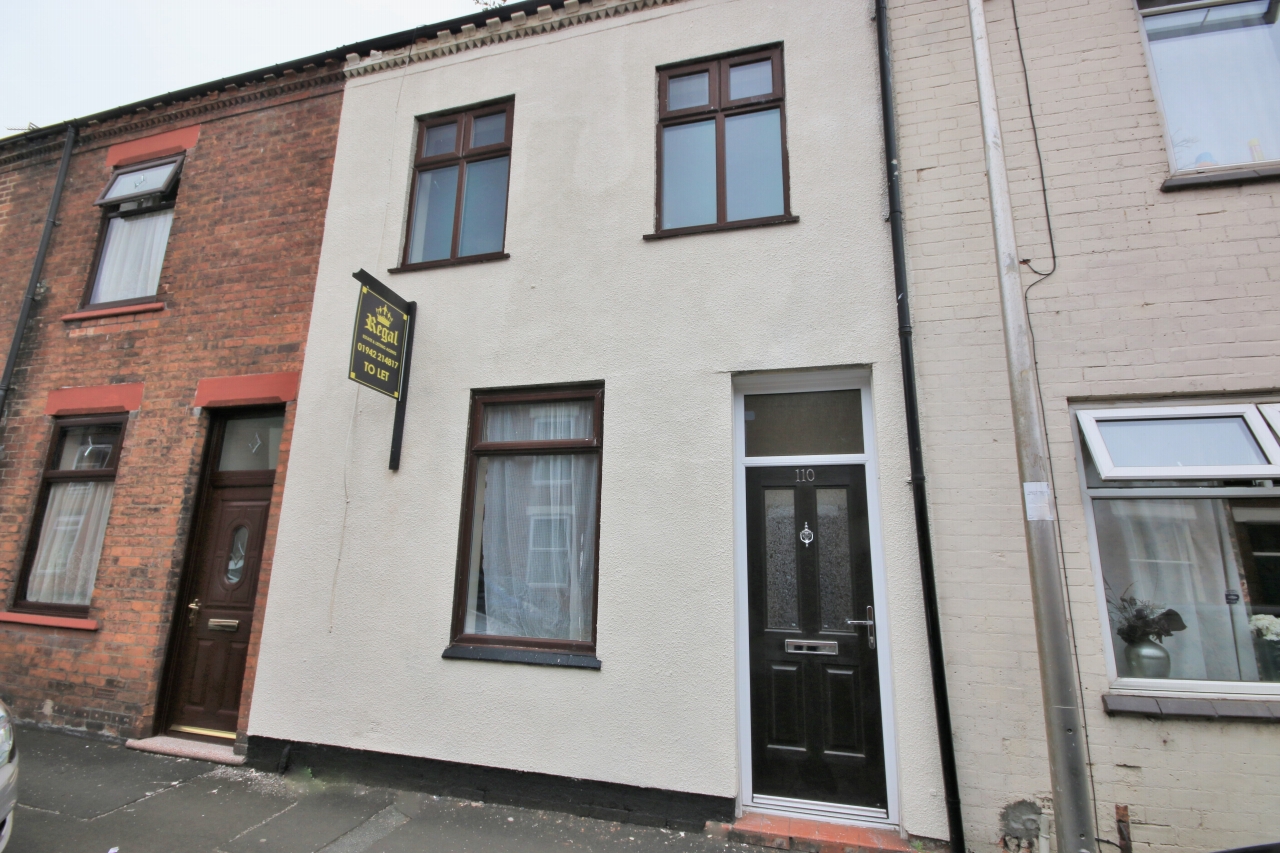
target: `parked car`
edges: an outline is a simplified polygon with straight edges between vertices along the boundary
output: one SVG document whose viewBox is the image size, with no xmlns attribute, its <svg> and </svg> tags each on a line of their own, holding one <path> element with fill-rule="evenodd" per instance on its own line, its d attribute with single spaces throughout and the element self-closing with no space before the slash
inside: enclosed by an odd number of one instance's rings
<svg viewBox="0 0 1280 853">
<path fill-rule="evenodd" d="M 7 846 L 12 833 L 13 819 L 17 801 L 18 757 L 10 711 L 4 703 L 0 700 L 0 814 L 3 818 L 0 822 L 0 853 L 4 851 Z"/>
</svg>

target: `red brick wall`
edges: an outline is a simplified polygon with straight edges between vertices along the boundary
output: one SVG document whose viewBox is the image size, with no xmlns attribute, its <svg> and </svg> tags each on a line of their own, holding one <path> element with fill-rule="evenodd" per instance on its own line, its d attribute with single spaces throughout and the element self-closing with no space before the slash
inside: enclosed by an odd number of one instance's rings
<svg viewBox="0 0 1280 853">
<path fill-rule="evenodd" d="M 20 718 L 123 736 L 145 736 L 151 732 L 210 416 L 192 408 L 198 380 L 208 377 L 301 370 L 341 103 L 341 73 L 323 68 L 196 100 L 86 131 L 75 149 L 43 277 L 46 284 L 28 327 L 0 440 L 0 602 L 11 607 L 54 420 L 42 414 L 48 392 L 59 387 L 145 382 L 142 406 L 129 420 L 90 614 L 101 626 L 97 632 L 0 623 L 0 693 Z M 198 123 L 200 140 L 187 153 L 158 295 L 168 306 L 161 312 L 70 322 L 59 319 L 80 307 L 97 246 L 102 213 L 92 204 L 110 176 L 108 146 Z M 38 157 L 16 160 L 0 145 L 0 342 L 7 350 L 13 319 L 37 248 L 63 140 L 57 136 Z M 293 414 L 289 404 L 259 590 L 259 603 L 266 596 Z M 246 720 L 254 667 L 251 659 L 241 715 Z M 251 651 L 256 656 L 262 609 L 256 613 Z"/>
</svg>

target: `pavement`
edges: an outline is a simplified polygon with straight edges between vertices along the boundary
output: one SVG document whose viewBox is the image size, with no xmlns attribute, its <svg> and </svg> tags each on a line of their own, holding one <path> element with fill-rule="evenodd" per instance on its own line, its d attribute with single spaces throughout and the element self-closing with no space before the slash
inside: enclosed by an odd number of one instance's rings
<svg viewBox="0 0 1280 853">
<path fill-rule="evenodd" d="M 547 853 L 569 851 L 576 853 L 759 853 L 759 848 L 729 842 L 712 836 L 441 797 L 415 792 L 314 780 L 306 767 L 292 768 L 284 776 L 199 761 L 137 752 L 122 745 L 24 726 L 16 734 L 20 757 L 19 801 L 8 853 L 391 853 Z"/>
</svg>

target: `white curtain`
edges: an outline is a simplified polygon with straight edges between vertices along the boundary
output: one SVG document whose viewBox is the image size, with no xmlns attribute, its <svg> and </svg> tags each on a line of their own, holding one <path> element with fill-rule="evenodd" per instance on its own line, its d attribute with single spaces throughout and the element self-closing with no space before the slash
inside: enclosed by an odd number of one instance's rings
<svg viewBox="0 0 1280 853">
<path fill-rule="evenodd" d="M 106 528 L 114 482 L 65 482 L 52 484 L 27 589 L 26 600 L 54 604 L 89 605 Z"/>
<path fill-rule="evenodd" d="M 1129 500 L 1097 500 L 1093 502 L 1107 601 L 1114 604 L 1122 597 L 1132 597 L 1176 610 L 1188 627 L 1162 640 L 1171 657 L 1171 678 L 1224 681 L 1257 681 L 1259 677 L 1249 626 L 1244 583 L 1227 507 L 1222 500 L 1133 499 Z M 1124 656 L 1125 645 L 1111 625 L 1118 674 L 1130 676 Z"/>
<path fill-rule="evenodd" d="M 110 219 L 90 303 L 106 303 L 154 295 L 157 290 L 173 216 L 173 209 L 168 209 L 152 213 Z"/>
<path fill-rule="evenodd" d="M 473 559 L 466 632 L 488 635 L 590 641 L 594 590 L 598 455 L 575 453 L 486 457 L 478 474 L 482 493 L 476 507 L 483 510 L 479 563 Z M 484 441 L 532 441 L 590 437 L 593 406 L 588 401 L 550 404 L 496 406 L 486 408 Z"/>
</svg>

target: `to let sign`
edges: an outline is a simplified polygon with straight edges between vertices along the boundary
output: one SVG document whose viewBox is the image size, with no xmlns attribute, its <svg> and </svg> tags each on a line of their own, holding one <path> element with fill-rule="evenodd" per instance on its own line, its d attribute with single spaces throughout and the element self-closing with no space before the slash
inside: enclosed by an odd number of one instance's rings
<svg viewBox="0 0 1280 853">
<path fill-rule="evenodd" d="M 362 270 L 354 275 L 361 284 L 352 343 L 349 372 L 350 379 L 398 400 L 402 399 L 412 311 L 410 304 L 367 273 Z"/>
</svg>

